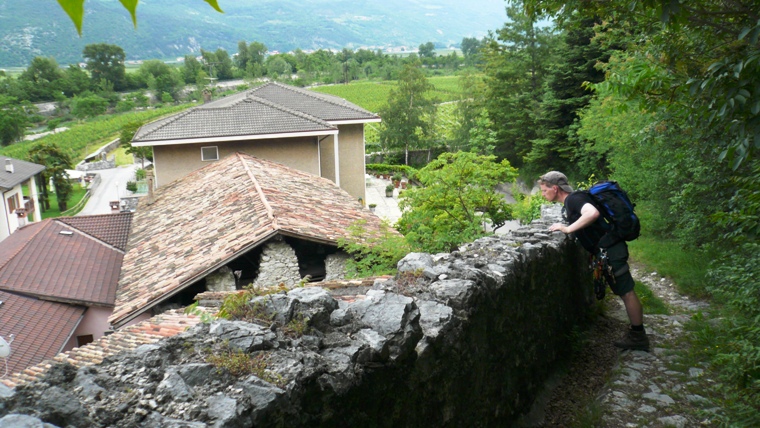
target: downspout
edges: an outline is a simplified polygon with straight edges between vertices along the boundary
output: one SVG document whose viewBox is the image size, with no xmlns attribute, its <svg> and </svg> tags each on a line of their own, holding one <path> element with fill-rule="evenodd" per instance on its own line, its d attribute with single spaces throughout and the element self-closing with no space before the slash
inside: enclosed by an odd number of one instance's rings
<svg viewBox="0 0 760 428">
<path fill-rule="evenodd" d="M 340 178 L 340 170 L 339 163 L 340 159 L 339 154 L 339 134 L 334 134 L 334 151 L 335 173 L 335 182 L 338 187 L 341 187 Z"/>
<path fill-rule="evenodd" d="M 329 136 L 325 136 L 321 138 L 318 137 L 320 136 L 316 136 L 318 154 L 319 170 L 319 177 L 323 177 L 322 173 L 321 164 L 321 142 L 325 139 Z"/>
<path fill-rule="evenodd" d="M 0 204 L 2 208 L 3 212 L 3 216 L 5 219 L 5 225 L 4 223 L 5 232 L 6 236 L 10 236 L 11 232 L 10 231 L 10 225 L 9 223 L 10 219 L 7 213 L 8 211 L 6 196 L 6 192 L 0 192 L 0 194 L 2 197 L 2 204 Z"/>
</svg>

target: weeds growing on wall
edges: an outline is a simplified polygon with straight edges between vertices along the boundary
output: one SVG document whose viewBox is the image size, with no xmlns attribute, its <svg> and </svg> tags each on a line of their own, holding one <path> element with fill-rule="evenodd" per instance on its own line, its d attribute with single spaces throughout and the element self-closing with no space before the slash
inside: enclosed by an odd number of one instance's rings
<svg viewBox="0 0 760 428">
<path fill-rule="evenodd" d="M 227 343 L 223 343 L 217 350 L 209 350 L 204 360 L 221 371 L 225 371 L 236 377 L 242 377 L 253 375 L 265 381 L 281 387 L 286 383 L 281 376 L 268 370 L 268 363 L 269 355 L 265 352 L 261 352 L 254 354 L 249 354 L 240 350 L 232 349 Z"/>
<path fill-rule="evenodd" d="M 270 325 L 274 316 L 269 312 L 261 301 L 252 302 L 253 297 L 269 295 L 287 290 L 287 287 L 282 283 L 277 286 L 264 289 L 257 288 L 250 284 L 241 291 L 227 295 L 224 299 L 217 315 L 218 317 L 230 320 L 239 320 L 258 323 L 266 325 Z"/>
</svg>

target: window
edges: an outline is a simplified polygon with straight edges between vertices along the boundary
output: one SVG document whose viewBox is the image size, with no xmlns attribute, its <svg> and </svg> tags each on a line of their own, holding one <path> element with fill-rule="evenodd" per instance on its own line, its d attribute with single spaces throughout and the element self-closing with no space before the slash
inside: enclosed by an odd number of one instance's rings
<svg viewBox="0 0 760 428">
<path fill-rule="evenodd" d="M 93 335 L 84 335 L 80 336 L 77 336 L 77 346 L 80 347 L 93 342 Z"/>
<path fill-rule="evenodd" d="M 18 194 L 15 194 L 10 197 L 7 200 L 9 211 L 10 213 L 14 213 L 16 209 L 20 208 L 19 203 Z"/>
<path fill-rule="evenodd" d="M 219 159 L 218 150 L 218 146 L 211 146 L 207 147 L 201 147 L 201 153 L 202 161 L 215 161 Z"/>
</svg>

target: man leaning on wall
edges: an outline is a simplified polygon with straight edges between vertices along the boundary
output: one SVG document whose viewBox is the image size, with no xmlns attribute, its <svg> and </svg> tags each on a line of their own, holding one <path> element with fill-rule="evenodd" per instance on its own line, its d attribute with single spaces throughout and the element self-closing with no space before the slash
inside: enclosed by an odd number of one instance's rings
<svg viewBox="0 0 760 428">
<path fill-rule="evenodd" d="M 643 308 L 634 290 L 634 282 L 627 261 L 629 257 L 627 243 L 623 240 L 618 240 L 606 248 L 600 246 L 600 241 L 606 233 L 606 229 L 602 225 L 603 218 L 595 206 L 591 195 L 586 192 L 574 192 L 565 175 L 557 171 L 550 171 L 538 179 L 543 197 L 552 202 L 560 202 L 564 204 L 568 224 L 556 223 L 550 226 L 549 231 L 559 231 L 566 234 L 573 234 L 587 251 L 596 256 L 602 251 L 606 251 L 609 262 L 613 269 L 614 281 L 610 285 L 611 290 L 622 299 L 630 322 L 630 327 L 621 340 L 613 344 L 617 347 L 624 349 L 649 351 L 650 342 L 643 325 Z"/>
</svg>

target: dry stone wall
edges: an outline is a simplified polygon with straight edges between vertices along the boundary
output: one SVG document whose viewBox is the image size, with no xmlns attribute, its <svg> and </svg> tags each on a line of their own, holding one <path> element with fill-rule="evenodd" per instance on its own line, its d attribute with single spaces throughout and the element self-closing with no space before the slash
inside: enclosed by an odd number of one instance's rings
<svg viewBox="0 0 760 428">
<path fill-rule="evenodd" d="M 393 279 L 376 281 L 368 291 L 299 287 L 288 292 L 254 298 L 250 303 L 264 323 L 218 320 L 199 325 L 178 336 L 107 360 L 103 364 L 80 369 L 64 364 L 55 365 L 44 380 L 0 393 L 0 419 L 26 416 L 58 426 L 118 427 L 239 427 L 262 426 L 295 427 L 461 427 L 510 426 L 518 415 L 528 410 L 533 398 L 557 361 L 567 351 L 572 328 L 584 315 L 591 301 L 591 280 L 582 248 L 560 233 L 547 234 L 547 226 L 560 216 L 556 208 L 541 220 L 508 235 L 482 238 L 449 254 L 411 254 L 399 264 L 399 274 Z M 237 351 L 261 362 L 254 374 L 232 375 L 232 364 L 220 368 L 209 355 L 234 355 Z"/>
<path fill-rule="evenodd" d="M 279 239 L 273 239 L 266 243 L 260 257 L 259 273 L 253 283 L 254 287 L 268 287 L 282 283 L 289 287 L 293 287 L 301 280 L 298 265 L 297 255 L 291 246 Z"/>
</svg>

